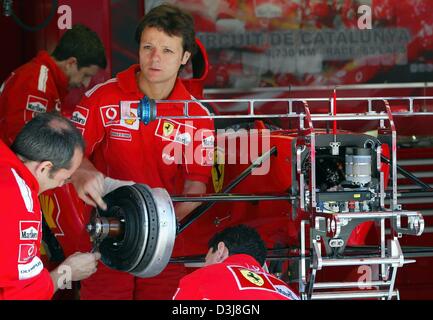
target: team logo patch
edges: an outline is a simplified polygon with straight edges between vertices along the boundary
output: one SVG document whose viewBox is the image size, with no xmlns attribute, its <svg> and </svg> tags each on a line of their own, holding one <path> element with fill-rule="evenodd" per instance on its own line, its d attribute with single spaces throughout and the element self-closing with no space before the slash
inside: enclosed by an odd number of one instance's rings
<svg viewBox="0 0 433 320">
<path fill-rule="evenodd" d="M 163 134 L 165 137 L 169 136 L 173 133 L 175 126 L 174 128 L 174 124 L 168 121 L 165 121 L 163 124 Z"/>
<path fill-rule="evenodd" d="M 78 124 L 83 126 L 86 125 L 87 119 L 89 114 L 89 110 L 86 108 L 79 106 L 77 106 L 75 110 L 72 114 L 71 121 Z"/>
<path fill-rule="evenodd" d="M 25 122 L 27 122 L 31 120 L 36 114 L 46 112 L 48 107 L 48 100 L 43 98 L 31 95 L 28 96 L 28 97 L 26 106 L 24 114 L 24 118 Z"/>
<path fill-rule="evenodd" d="M 18 263 L 28 263 L 31 259 L 35 257 L 37 252 L 36 247 L 37 246 L 33 243 L 34 244 L 20 244 L 19 246 L 19 250 Z"/>
<path fill-rule="evenodd" d="M 258 289 L 262 290 L 275 291 L 274 287 L 267 277 L 261 272 L 251 270 L 244 267 L 238 266 L 226 266 L 232 273 L 237 283 L 240 290 L 253 289 Z"/>
<path fill-rule="evenodd" d="M 43 269 L 43 264 L 39 257 L 35 256 L 29 263 L 25 264 L 19 264 L 18 267 L 18 276 L 19 280 L 23 280 L 32 278 L 38 275 Z"/>
<path fill-rule="evenodd" d="M 170 165 L 174 163 L 175 161 L 175 157 L 170 155 L 166 153 L 162 153 L 162 158 L 164 162 L 166 165 Z"/>
<path fill-rule="evenodd" d="M 163 139 L 163 140 L 174 141 L 178 133 L 179 129 L 181 126 L 181 124 L 175 121 L 171 120 L 159 120 L 155 133 L 155 135 Z"/>
<path fill-rule="evenodd" d="M 187 146 L 188 145 L 192 142 L 192 139 L 190 133 L 186 132 L 184 133 L 180 133 L 175 137 L 175 141 Z"/>
<path fill-rule="evenodd" d="M 39 225 L 39 221 L 20 221 L 20 240 L 36 240 L 38 239 Z"/>
<path fill-rule="evenodd" d="M 111 129 L 110 132 L 110 138 L 115 140 L 132 141 L 132 134 L 128 130 L 116 129 Z"/>
<path fill-rule="evenodd" d="M 275 285 L 275 288 L 277 292 L 286 297 L 292 300 L 299 300 L 299 296 L 298 298 L 287 286 L 283 285 Z"/>
<path fill-rule="evenodd" d="M 129 125 L 130 126 L 134 125 L 134 123 L 138 120 L 134 118 L 137 117 L 135 116 L 137 115 L 132 112 L 130 112 L 129 117 L 131 118 L 124 120 L 125 124 Z"/>
<path fill-rule="evenodd" d="M 202 149 L 202 158 L 201 165 L 204 166 L 213 166 L 214 164 L 214 149 L 210 149 L 206 148 L 204 149 Z"/>
<path fill-rule="evenodd" d="M 247 269 L 242 269 L 244 270 L 240 270 L 240 272 L 244 277 L 246 279 L 255 285 L 260 287 L 264 285 L 264 281 L 262 277 L 256 273 Z"/>
<path fill-rule="evenodd" d="M 46 99 L 31 95 L 29 95 L 28 98 L 27 102 L 26 109 L 27 110 L 34 112 L 42 113 L 47 111 L 48 104 L 48 100 Z"/>
<path fill-rule="evenodd" d="M 202 147 L 205 148 L 214 148 L 215 137 L 214 136 L 213 131 L 209 130 L 204 130 L 201 132 L 202 136 Z"/>
<path fill-rule="evenodd" d="M 133 109 L 131 108 L 129 112 L 129 117 L 121 119 L 120 124 L 123 127 L 134 130 L 138 130 L 139 128 L 140 121 L 138 119 L 138 113 L 137 109 Z"/>
<path fill-rule="evenodd" d="M 119 105 L 109 105 L 107 106 L 101 107 L 100 112 L 104 127 L 112 126 L 113 125 L 119 125 L 120 123 Z"/>
</svg>

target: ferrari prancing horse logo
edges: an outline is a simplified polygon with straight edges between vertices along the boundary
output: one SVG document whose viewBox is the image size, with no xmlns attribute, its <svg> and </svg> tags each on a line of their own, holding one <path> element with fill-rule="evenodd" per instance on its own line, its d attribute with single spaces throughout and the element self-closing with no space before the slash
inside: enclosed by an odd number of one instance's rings
<svg viewBox="0 0 433 320">
<path fill-rule="evenodd" d="M 173 133 L 174 127 L 174 125 L 170 122 L 164 122 L 163 127 L 163 134 L 165 137 L 169 136 Z"/>
<path fill-rule="evenodd" d="M 259 286 L 263 286 L 264 282 L 263 278 L 259 275 L 258 274 L 247 269 L 244 269 L 240 270 L 241 274 L 249 281 L 255 285 Z"/>
</svg>

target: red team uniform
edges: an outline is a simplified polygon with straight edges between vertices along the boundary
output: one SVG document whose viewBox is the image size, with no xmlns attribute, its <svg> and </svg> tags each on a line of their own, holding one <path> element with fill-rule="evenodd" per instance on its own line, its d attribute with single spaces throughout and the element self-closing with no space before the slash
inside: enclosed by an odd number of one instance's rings
<svg viewBox="0 0 433 320">
<path fill-rule="evenodd" d="M 202 268 L 188 275 L 181 279 L 178 289 L 173 299 L 178 300 L 297 300 L 299 299 L 283 281 L 264 271 L 257 261 L 253 257 L 243 254 L 236 254 L 229 257 L 221 263 L 216 263 Z"/>
<path fill-rule="evenodd" d="M 10 145 L 24 125 L 33 118 L 35 114 L 55 110 L 60 111 L 60 105 L 62 101 L 68 93 L 68 80 L 65 74 L 56 64 L 53 58 L 45 51 L 41 51 L 36 57 L 13 72 L 0 88 L 0 137 L 6 144 Z"/>
<path fill-rule="evenodd" d="M 146 125 L 136 118 L 138 102 L 144 97 L 137 85 L 136 74 L 140 70 L 138 65 L 134 65 L 124 71 L 119 73 L 117 77 L 95 87 L 89 91 L 73 112 L 72 119 L 83 134 L 86 144 L 85 154 L 98 170 L 108 177 L 123 180 L 130 180 L 148 185 L 152 188 L 163 187 L 171 194 L 182 192 L 185 179 L 207 183 L 211 173 L 214 146 L 213 123 L 211 119 L 181 120 L 158 119 Z M 186 273 L 184 267 L 169 265 L 159 276 L 147 279 L 139 279 L 129 274 L 109 269 L 100 263 L 96 274 L 81 282 L 81 299 L 171 299 L 176 289 L 180 277 Z M 157 116 L 183 116 L 183 103 L 158 103 Z M 177 79 L 173 90 L 167 100 L 190 100 L 194 99 L 185 88 L 180 79 Z M 208 110 L 198 103 L 193 103 L 189 105 L 189 114 L 195 116 L 209 116 Z M 121 118 L 121 105 L 126 103 L 130 105 L 130 118 Z M 177 237 L 174 252 L 181 255 L 182 237 Z M 87 237 L 85 242 L 89 249 L 90 245 Z"/>
<path fill-rule="evenodd" d="M 40 248 L 42 236 L 42 215 L 38 198 L 39 184 L 33 175 L 21 161 L 4 143 L 0 141 L 0 193 L 2 197 L 2 209 L 0 213 L 1 224 L 9 227 L 2 230 L 2 237 L 7 240 L 0 241 L 0 299 L 16 300 L 29 299 L 51 299 L 54 292 L 54 287 L 49 273 L 44 267 L 40 257 Z"/>
</svg>

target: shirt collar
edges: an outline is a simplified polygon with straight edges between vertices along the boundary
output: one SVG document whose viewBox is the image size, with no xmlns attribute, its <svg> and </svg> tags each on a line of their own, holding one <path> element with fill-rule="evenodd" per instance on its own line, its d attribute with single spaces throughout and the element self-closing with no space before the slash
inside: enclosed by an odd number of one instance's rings
<svg viewBox="0 0 433 320">
<path fill-rule="evenodd" d="M 39 184 L 34 175 L 30 171 L 18 157 L 14 152 L 7 147 L 5 143 L 0 140 L 0 148 L 1 162 L 9 164 L 12 168 L 16 170 L 21 177 L 32 190 L 37 193 L 39 192 Z"/>
<path fill-rule="evenodd" d="M 54 79 L 54 82 L 58 91 L 60 99 L 63 100 L 68 93 L 68 79 L 66 75 L 60 68 L 56 63 L 54 59 L 49 55 L 47 51 L 40 51 L 36 57 L 36 60 L 40 63 L 47 66 L 51 73 Z"/>
<path fill-rule="evenodd" d="M 134 94 L 141 98 L 143 95 L 138 86 L 136 79 L 136 74 L 140 71 L 140 67 L 137 63 L 127 69 L 117 74 L 116 78 L 117 76 L 119 86 L 123 92 L 128 93 Z M 187 91 L 180 78 L 177 78 L 173 89 L 169 96 L 168 95 L 167 100 L 173 99 L 174 100 L 187 100 L 191 99 L 191 94 Z"/>
<path fill-rule="evenodd" d="M 235 254 L 230 256 L 224 260 L 224 263 L 236 264 L 240 264 L 244 265 L 247 264 L 251 266 L 256 266 L 260 267 L 259 263 L 251 256 L 246 254 Z"/>
<path fill-rule="evenodd" d="M 139 89 L 136 80 L 136 74 L 140 71 L 140 67 L 138 64 L 134 64 L 127 69 L 123 71 L 118 73 L 116 77 L 118 81 L 118 84 L 121 90 L 126 93 L 130 93 L 135 94 L 138 96 L 142 96 L 142 94 Z"/>
</svg>

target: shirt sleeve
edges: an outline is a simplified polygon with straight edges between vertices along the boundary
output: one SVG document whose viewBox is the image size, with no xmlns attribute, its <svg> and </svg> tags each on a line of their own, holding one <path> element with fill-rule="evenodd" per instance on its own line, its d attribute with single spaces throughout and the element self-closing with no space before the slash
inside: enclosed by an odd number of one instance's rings
<svg viewBox="0 0 433 320">
<path fill-rule="evenodd" d="M 197 119 L 193 121 L 194 130 L 192 142 L 188 148 L 192 148 L 192 150 L 186 151 L 187 154 L 194 155 L 193 161 L 185 161 L 183 165 L 184 179 L 186 180 L 197 181 L 207 183 L 211 175 L 211 171 L 214 159 L 215 135 L 213 119 Z M 210 115 L 203 105 L 197 103 L 195 106 L 193 115 L 202 116 Z"/>
<path fill-rule="evenodd" d="M 4 227 L 2 233 L 2 238 L 8 241 L 0 241 L 0 259 L 1 263 L 0 272 L 0 299 L 16 300 L 29 299 L 51 299 L 54 292 L 54 287 L 49 272 L 45 269 L 39 255 L 39 250 L 40 238 L 34 241 L 20 238 L 22 230 L 21 226 L 26 229 L 30 225 L 35 226 L 40 225 L 40 220 L 30 221 L 26 218 L 24 219 L 20 210 L 26 210 L 24 205 L 22 196 L 17 189 L 16 183 L 13 179 L 10 174 L 2 170 L 0 181 L 0 193 L 4 196 L 0 213 L 0 219 Z M 23 277 L 24 279 L 20 279 L 20 270 Z M 32 217 L 38 213 L 31 213 Z M 42 237 L 40 231 L 38 237 Z"/>
<path fill-rule="evenodd" d="M 54 286 L 50 274 L 45 268 L 37 277 L 33 278 L 29 281 L 18 281 L 13 284 L 7 285 L 3 287 L 0 286 L 0 300 L 50 300 L 54 293 Z"/>
<path fill-rule="evenodd" d="M 105 135 L 104 124 L 101 114 L 101 110 L 100 101 L 97 96 L 93 95 L 88 97 L 84 96 L 80 102 L 74 109 L 72 115 L 71 120 L 75 125 L 81 132 L 85 141 L 85 156 L 89 158 L 92 154 L 95 149 L 98 145 L 103 139 Z"/>
<path fill-rule="evenodd" d="M 57 102 L 50 82 L 47 82 L 47 86 L 44 91 L 38 89 L 37 80 L 31 75 L 20 75 L 12 76 L 12 77 L 5 82 L 3 90 L 0 96 L 0 109 L 2 110 L 0 115 L 1 137 L 7 145 L 11 145 L 16 136 L 25 124 L 33 118 L 36 114 L 49 111 L 55 109 Z"/>
</svg>

